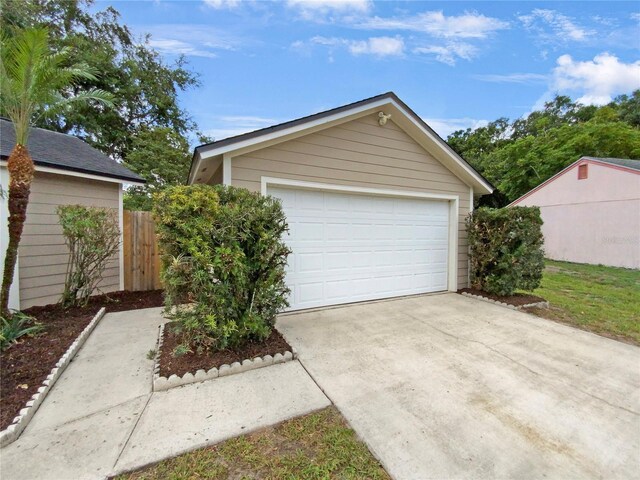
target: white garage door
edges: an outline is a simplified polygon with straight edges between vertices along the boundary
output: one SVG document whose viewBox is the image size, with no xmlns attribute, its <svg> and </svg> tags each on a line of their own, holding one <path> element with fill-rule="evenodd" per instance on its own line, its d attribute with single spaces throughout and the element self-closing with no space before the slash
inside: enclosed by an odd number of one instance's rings
<svg viewBox="0 0 640 480">
<path fill-rule="evenodd" d="M 281 199 L 290 229 L 286 242 L 293 252 L 288 259 L 287 284 L 291 290 L 290 303 L 291 310 L 438 291 L 447 290 L 448 232 L 448 202 L 410 198 L 375 196 L 275 187 L 270 186 L 267 193 Z"/>
</svg>

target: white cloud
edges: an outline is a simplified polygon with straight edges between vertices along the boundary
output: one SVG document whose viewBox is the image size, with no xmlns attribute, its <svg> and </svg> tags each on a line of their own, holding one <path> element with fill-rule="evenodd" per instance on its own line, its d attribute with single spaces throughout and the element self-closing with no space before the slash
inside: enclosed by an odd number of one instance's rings
<svg viewBox="0 0 640 480">
<path fill-rule="evenodd" d="M 213 52 L 195 47 L 195 46 L 183 41 L 172 39 L 155 39 L 151 38 L 149 41 L 150 46 L 151 46 L 163 54 L 177 55 L 196 56 L 211 58 L 218 56 Z"/>
<path fill-rule="evenodd" d="M 287 6 L 298 11 L 302 17 L 308 20 L 320 20 L 329 15 L 333 15 L 366 14 L 372 7 L 372 0 L 287 0 Z"/>
<path fill-rule="evenodd" d="M 343 47 L 347 49 L 352 55 L 373 55 L 379 57 L 396 56 L 400 56 L 404 54 L 404 40 L 400 37 L 372 37 L 365 40 L 353 40 L 336 37 L 330 37 L 316 36 L 309 40 L 310 44 L 318 45 L 331 48 L 331 49 Z M 292 44 L 292 48 L 303 49 L 308 45 L 303 42 L 297 41 Z"/>
<path fill-rule="evenodd" d="M 534 84 L 547 82 L 549 78 L 548 75 L 533 73 L 513 73 L 511 74 L 481 74 L 472 76 L 476 79 L 487 82 L 498 83 Z"/>
<path fill-rule="evenodd" d="M 452 132 L 459 130 L 466 130 L 467 128 L 476 129 L 485 126 L 489 123 L 487 120 L 468 118 L 452 118 L 448 119 L 444 118 L 424 118 L 423 120 L 443 138 L 446 139 Z"/>
<path fill-rule="evenodd" d="M 413 16 L 385 18 L 373 17 L 356 25 L 360 28 L 390 30 L 406 30 L 426 33 L 432 36 L 440 38 L 469 38 L 482 39 L 499 30 L 509 28 L 508 22 L 474 12 L 468 12 L 458 16 L 447 16 L 441 11 L 427 11 Z"/>
<path fill-rule="evenodd" d="M 640 12 L 635 12 L 637 13 L 632 13 L 630 16 L 631 19 L 640 22 Z"/>
<path fill-rule="evenodd" d="M 403 54 L 404 50 L 404 42 L 401 38 L 387 37 L 372 37 L 367 40 L 359 41 L 351 41 L 348 47 L 350 52 L 355 55 L 366 54 L 370 54 L 378 56 L 398 56 Z"/>
<path fill-rule="evenodd" d="M 576 101 L 585 104 L 592 104 L 599 105 L 608 103 L 615 95 L 628 92 L 640 88 L 640 60 L 632 63 L 621 62 L 616 56 L 608 53 L 602 53 L 587 61 L 576 61 L 569 54 L 560 56 L 557 60 L 557 65 L 553 71 L 553 80 L 550 88 L 554 90 L 568 92 L 578 92 L 583 95 Z"/>
<path fill-rule="evenodd" d="M 255 116 L 240 116 L 229 115 L 217 117 L 214 121 L 218 126 L 204 130 L 205 135 L 214 138 L 215 141 L 267 127 L 280 123 L 278 119 Z"/>
<path fill-rule="evenodd" d="M 596 32 L 580 26 L 569 17 L 554 10 L 544 9 L 535 9 L 528 15 L 523 15 L 518 17 L 526 29 L 537 33 L 545 40 L 552 40 L 567 41 L 565 40 L 584 41 Z M 545 25 L 550 28 L 551 32 L 546 31 Z"/>
<path fill-rule="evenodd" d="M 204 4 L 209 7 L 220 10 L 221 9 L 233 9 L 239 6 L 242 0 L 203 0 Z"/>
<path fill-rule="evenodd" d="M 458 59 L 470 60 L 478 53 L 478 48 L 470 44 L 462 42 L 452 42 L 445 45 L 433 45 L 416 47 L 412 51 L 413 53 L 427 55 L 434 55 L 436 60 L 451 66 L 455 65 Z"/>
<path fill-rule="evenodd" d="M 158 24 L 150 27 L 145 27 L 146 32 L 150 34 L 149 44 L 164 54 L 176 55 L 196 56 L 210 58 L 215 58 L 220 50 L 234 50 L 242 43 L 239 39 L 233 38 L 208 26 L 199 24 Z"/>
</svg>

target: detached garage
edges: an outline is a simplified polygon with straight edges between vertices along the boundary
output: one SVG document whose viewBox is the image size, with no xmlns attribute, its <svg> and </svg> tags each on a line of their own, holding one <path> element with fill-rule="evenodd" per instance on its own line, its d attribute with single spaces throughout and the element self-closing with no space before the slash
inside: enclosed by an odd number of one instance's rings
<svg viewBox="0 0 640 480">
<path fill-rule="evenodd" d="M 293 252 L 289 258 L 287 282 L 292 291 L 290 303 L 293 310 L 440 291 L 453 291 L 467 286 L 468 276 L 467 244 L 464 220 L 473 207 L 473 198 L 493 192 L 492 186 L 460 157 L 425 123 L 392 92 L 267 128 L 196 147 L 188 183 L 228 184 L 281 198 L 290 229 L 287 242 Z"/>
</svg>

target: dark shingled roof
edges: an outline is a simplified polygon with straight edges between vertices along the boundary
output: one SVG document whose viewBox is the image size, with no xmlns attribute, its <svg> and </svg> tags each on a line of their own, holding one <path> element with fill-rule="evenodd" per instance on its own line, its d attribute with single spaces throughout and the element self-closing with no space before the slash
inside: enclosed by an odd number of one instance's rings
<svg viewBox="0 0 640 480">
<path fill-rule="evenodd" d="M 624 167 L 635 170 L 640 171 L 640 160 L 630 159 L 607 158 L 591 157 L 582 157 L 582 159 L 591 160 L 597 161 L 610 164 Z"/>
<path fill-rule="evenodd" d="M 84 173 L 127 181 L 145 183 L 144 179 L 96 149 L 77 137 L 39 128 L 31 128 L 27 144 L 30 154 L 36 165 L 41 166 Z M 0 158 L 7 159 L 15 145 L 15 132 L 11 121 L 0 117 Z"/>
</svg>

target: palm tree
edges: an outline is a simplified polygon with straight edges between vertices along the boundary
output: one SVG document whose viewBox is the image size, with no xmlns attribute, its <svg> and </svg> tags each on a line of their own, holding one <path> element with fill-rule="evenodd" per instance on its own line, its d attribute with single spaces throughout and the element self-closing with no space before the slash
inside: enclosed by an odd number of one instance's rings
<svg viewBox="0 0 640 480">
<path fill-rule="evenodd" d="M 85 64 L 68 65 L 69 49 L 65 48 L 53 53 L 49 47 L 48 30 L 43 28 L 30 28 L 15 31 L 13 36 L 0 38 L 0 113 L 12 121 L 16 135 L 16 144 L 7 161 L 9 176 L 8 201 L 9 213 L 9 243 L 6 252 L 0 297 L 0 317 L 7 318 L 11 315 L 8 308 L 9 290 L 13 280 L 19 245 L 26 216 L 31 184 L 35 168 L 27 147 L 27 143 L 30 127 L 39 117 L 63 110 L 72 103 L 93 100 L 110 107 L 112 96 L 103 90 L 93 89 L 65 98 L 63 92 L 67 92 L 80 80 L 96 80 L 96 71 Z"/>
</svg>

